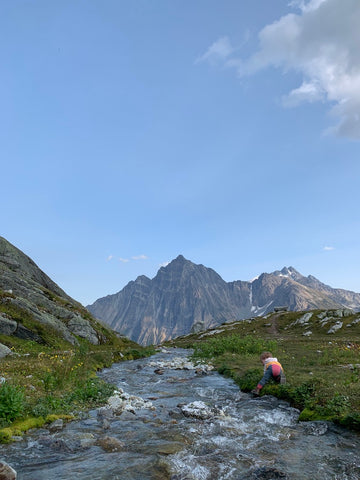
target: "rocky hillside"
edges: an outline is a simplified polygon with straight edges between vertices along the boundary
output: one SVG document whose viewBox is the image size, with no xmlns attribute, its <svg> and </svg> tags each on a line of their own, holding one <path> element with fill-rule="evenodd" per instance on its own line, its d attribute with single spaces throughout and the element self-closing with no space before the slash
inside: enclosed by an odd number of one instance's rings
<svg viewBox="0 0 360 480">
<path fill-rule="evenodd" d="M 0 237 L 0 335 L 3 342 L 9 336 L 25 340 L 32 340 L 38 343 L 51 345 L 59 341 L 77 345 L 81 337 L 94 345 L 106 342 L 113 333 L 93 318 L 85 308 L 70 297 L 43 272 L 37 266 L 30 258 L 2 237 Z M 0 352 L 6 352 L 6 346 L 0 346 Z"/>
<path fill-rule="evenodd" d="M 131 282 L 122 290 L 116 294 L 101 298 L 87 308 L 92 314 L 138 343 L 145 344 L 157 343 L 196 331 L 211 328 L 226 322 L 263 315 L 271 311 L 277 306 L 286 306 L 291 310 L 297 311 L 317 309 L 330 309 L 345 308 L 360 309 L 360 294 L 332 288 L 323 284 L 313 277 L 305 277 L 291 267 L 270 274 L 264 273 L 252 282 L 238 281 L 227 283 L 213 270 L 193 263 L 180 255 L 167 266 L 161 268 L 152 280 L 143 275 Z"/>
</svg>

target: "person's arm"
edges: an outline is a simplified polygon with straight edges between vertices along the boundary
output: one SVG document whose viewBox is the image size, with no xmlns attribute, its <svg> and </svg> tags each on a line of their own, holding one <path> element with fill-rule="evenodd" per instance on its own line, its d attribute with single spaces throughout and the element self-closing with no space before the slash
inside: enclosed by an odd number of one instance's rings
<svg viewBox="0 0 360 480">
<path fill-rule="evenodd" d="M 267 382 L 271 379 L 272 373 L 272 366 L 270 365 L 265 371 L 265 372 L 262 378 L 259 382 L 257 386 L 252 392 L 253 393 L 258 395 Z"/>
</svg>

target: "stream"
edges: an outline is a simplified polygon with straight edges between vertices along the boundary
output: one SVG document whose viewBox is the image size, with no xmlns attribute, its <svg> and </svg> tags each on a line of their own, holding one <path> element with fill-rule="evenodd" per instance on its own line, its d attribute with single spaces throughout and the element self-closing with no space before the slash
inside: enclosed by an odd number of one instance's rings
<svg viewBox="0 0 360 480">
<path fill-rule="evenodd" d="M 56 430 L 43 429 L 35 430 L 12 444 L 1 446 L 1 458 L 16 470 L 18 480 L 118 480 L 270 480 L 277 479 L 300 480 L 360 480 L 360 435 L 325 422 L 298 422 L 299 412 L 287 403 L 270 396 L 255 398 L 239 391 L 234 382 L 205 367 L 196 368 L 188 362 L 189 351 L 178 349 L 163 350 L 150 358 L 122 362 L 102 371 L 99 376 L 117 386 L 118 392 L 114 398 L 123 410 L 121 414 L 110 407 L 90 411 L 81 419 L 71 422 Z"/>
</svg>

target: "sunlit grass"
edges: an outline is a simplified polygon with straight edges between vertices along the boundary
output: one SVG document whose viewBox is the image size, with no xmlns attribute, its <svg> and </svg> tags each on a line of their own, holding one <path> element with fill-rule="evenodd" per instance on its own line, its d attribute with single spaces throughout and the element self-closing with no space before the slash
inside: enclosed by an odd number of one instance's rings
<svg viewBox="0 0 360 480">
<path fill-rule="evenodd" d="M 250 322 L 244 321 L 221 325 L 222 332 L 209 336 L 201 334 L 184 336 L 167 344 L 194 348 L 195 356 L 212 363 L 221 373 L 234 379 L 242 391 L 249 392 L 255 387 L 262 375 L 262 366 L 259 360 L 259 354 L 266 349 L 279 359 L 285 370 L 287 381 L 286 385 L 267 384 L 261 394 L 271 394 L 287 400 L 302 411 L 300 419 L 325 419 L 335 421 L 360 430 L 360 324 L 347 328 L 357 316 L 352 316 L 342 319 L 345 328 L 334 334 L 327 334 L 328 328 L 322 328 L 316 311 L 306 327 L 295 323 L 305 312 L 290 312 L 265 318 L 260 317 Z M 313 333 L 308 337 L 303 336 L 304 331 L 310 329 Z"/>
<path fill-rule="evenodd" d="M 8 441 L 12 423 L 21 421 L 24 425 L 31 418 L 45 419 L 54 413 L 61 416 L 68 415 L 76 416 L 79 411 L 95 407 L 104 403 L 114 390 L 114 386 L 107 383 L 97 377 L 96 372 L 101 369 L 110 366 L 115 362 L 142 357 L 153 353 L 152 347 L 144 348 L 126 339 L 114 339 L 110 344 L 94 346 L 79 338 L 80 347 L 74 347 L 67 343 L 67 349 L 59 350 L 32 342 L 20 340 L 13 337 L 2 336 L 0 341 L 11 346 L 13 354 L 0 360 L 0 368 L 1 376 L 5 378 L 5 388 L 0 386 L 0 400 L 3 408 L 0 408 L 0 427 L 10 427 L 1 437 Z"/>
</svg>

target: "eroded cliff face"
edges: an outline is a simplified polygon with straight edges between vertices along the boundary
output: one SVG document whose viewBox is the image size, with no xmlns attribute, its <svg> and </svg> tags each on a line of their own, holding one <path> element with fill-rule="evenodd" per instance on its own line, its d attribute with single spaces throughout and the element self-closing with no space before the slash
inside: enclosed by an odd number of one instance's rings
<svg viewBox="0 0 360 480">
<path fill-rule="evenodd" d="M 99 299 L 88 308 L 94 316 L 104 321 L 116 330 L 141 344 L 154 344 L 189 333 L 195 330 L 211 328 L 228 321 L 243 319 L 268 313 L 277 305 L 286 305 L 291 310 L 322 309 L 348 307 L 345 295 L 332 297 L 325 288 L 317 289 L 311 287 L 305 277 L 291 267 L 271 274 L 263 274 L 253 282 L 239 281 L 227 283 L 213 270 L 193 263 L 180 255 L 167 266 L 161 268 L 153 279 L 142 276 L 131 282 L 122 290 L 116 294 Z M 358 297 L 356 305 L 360 309 L 360 294 L 353 294 Z"/>
</svg>

